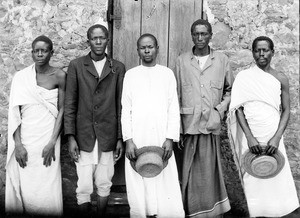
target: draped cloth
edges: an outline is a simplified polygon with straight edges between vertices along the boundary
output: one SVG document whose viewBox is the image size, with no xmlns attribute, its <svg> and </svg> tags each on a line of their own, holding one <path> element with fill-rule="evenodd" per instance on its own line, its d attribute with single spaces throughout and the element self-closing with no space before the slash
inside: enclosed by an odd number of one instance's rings
<svg viewBox="0 0 300 218">
<path fill-rule="evenodd" d="M 182 192 L 186 216 L 187 217 L 200 218 L 215 217 L 230 210 L 230 206 L 224 181 L 221 162 L 220 139 L 220 135 L 206 134 L 197 134 L 195 135 L 185 135 L 184 142 L 184 157 L 182 183 Z"/>
<path fill-rule="evenodd" d="M 233 85 L 231 100 L 227 121 L 228 127 L 228 133 L 235 162 L 237 166 L 247 201 L 249 212 L 251 217 L 261 216 L 270 217 L 277 217 L 286 215 L 299 207 L 299 203 L 295 186 L 286 153 L 285 147 L 283 143 L 283 138 L 281 138 L 278 149 L 283 155 L 285 159 L 285 165 L 281 172 L 273 178 L 265 179 L 256 178 L 248 174 L 241 166 L 241 158 L 244 152 L 248 151 L 248 146 L 246 138 L 236 118 L 236 109 L 243 106 L 246 120 L 253 135 L 261 144 L 266 144 L 274 135 L 277 130 L 280 121 L 281 83 L 275 77 L 270 74 L 263 71 L 256 66 L 240 72 L 237 76 Z"/>
<path fill-rule="evenodd" d="M 16 73 L 12 82 L 10 95 L 8 121 L 8 146 L 6 170 L 6 195 L 5 205 L 7 213 L 21 213 L 25 212 L 29 214 L 58 216 L 62 215 L 62 194 L 61 181 L 60 158 L 60 137 L 57 141 L 55 147 L 55 154 L 56 160 L 51 162 L 51 166 L 47 167 L 43 165 L 42 151 L 49 141 L 52 135 L 54 126 L 58 113 L 57 107 L 58 95 L 58 89 L 47 90 L 47 89 L 37 86 L 36 77 L 35 66 L 34 64 Z M 21 140 L 28 154 L 27 166 L 23 168 L 20 167 L 15 158 L 15 143 L 12 135 L 21 124 Z"/>
<path fill-rule="evenodd" d="M 138 148 L 151 145 L 162 146 L 167 137 L 168 139 L 179 140 L 180 119 L 177 93 L 176 88 L 176 81 L 173 72 L 168 68 L 157 64 L 155 67 L 145 67 L 141 65 L 130 70 L 125 75 L 122 97 L 122 131 L 124 141 L 131 138 Z M 152 178 L 145 178 L 139 175 L 131 166 L 128 157 L 125 161 L 125 173 L 127 193 L 130 209 L 130 217 L 142 218 L 148 215 L 156 215 L 160 218 L 173 218 L 184 217 L 184 213 L 176 164 L 174 154 L 172 154 L 167 165 L 160 174 Z"/>
</svg>

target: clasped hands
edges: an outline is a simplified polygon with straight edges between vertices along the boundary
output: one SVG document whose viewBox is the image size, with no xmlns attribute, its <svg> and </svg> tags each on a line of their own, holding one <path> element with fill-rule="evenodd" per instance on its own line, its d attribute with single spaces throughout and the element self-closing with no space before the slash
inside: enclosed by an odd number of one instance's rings
<svg viewBox="0 0 300 218">
<path fill-rule="evenodd" d="M 271 138 L 265 146 L 261 145 L 257 140 L 255 137 L 248 137 L 247 140 L 249 149 L 251 152 L 252 153 L 256 154 L 260 154 L 264 152 L 265 154 L 270 155 L 275 154 L 277 151 L 279 146 L 280 138 L 274 137 Z M 264 147 L 266 148 L 263 148 Z"/>
</svg>

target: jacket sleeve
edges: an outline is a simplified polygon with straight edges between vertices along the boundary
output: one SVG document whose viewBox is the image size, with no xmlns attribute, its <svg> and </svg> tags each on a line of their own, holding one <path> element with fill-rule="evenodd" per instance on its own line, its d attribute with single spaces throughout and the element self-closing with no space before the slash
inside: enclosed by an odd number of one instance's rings
<svg viewBox="0 0 300 218">
<path fill-rule="evenodd" d="M 177 142 L 179 141 L 180 131 L 180 115 L 179 108 L 178 97 L 176 87 L 176 81 L 172 71 L 171 78 L 169 79 L 168 102 L 168 122 L 167 127 L 166 138 L 173 139 L 173 141 Z"/>
<path fill-rule="evenodd" d="M 130 82 L 128 78 L 128 73 L 126 73 L 126 75 L 124 79 L 122 97 L 121 101 L 122 105 L 122 114 L 121 118 L 122 126 L 123 142 L 124 141 L 131 139 L 132 139 L 132 115 L 131 117 L 132 107 L 131 95 L 130 86 Z"/>
<path fill-rule="evenodd" d="M 122 139 L 122 135 L 121 118 L 121 113 L 122 109 L 121 102 L 123 86 L 123 82 L 125 74 L 125 67 L 122 63 L 119 67 L 119 72 L 117 86 L 117 114 L 118 130 L 117 134 L 118 139 Z"/>
<path fill-rule="evenodd" d="M 176 79 L 177 85 L 177 91 L 179 106 L 179 111 L 181 107 L 181 84 L 180 67 L 180 57 L 178 57 L 176 61 L 175 69 L 175 73 L 174 74 Z M 180 118 L 180 134 L 183 134 L 184 133 L 183 128 L 182 120 Z"/>
<path fill-rule="evenodd" d="M 70 135 L 75 135 L 76 133 L 76 119 L 78 103 L 78 91 L 77 74 L 77 70 L 74 62 L 72 61 L 71 61 L 68 68 L 67 73 L 66 87 L 65 102 L 64 123 L 64 127 L 65 135 L 72 134 Z"/>
<path fill-rule="evenodd" d="M 225 76 L 224 81 L 222 98 L 220 104 L 219 104 L 215 107 L 218 111 L 219 112 L 222 119 L 224 118 L 225 114 L 225 113 L 228 109 L 230 103 L 231 95 L 231 91 L 233 83 L 234 78 L 229 64 L 228 58 L 226 57 L 224 61 L 225 61 L 224 66 L 225 64 Z"/>
</svg>

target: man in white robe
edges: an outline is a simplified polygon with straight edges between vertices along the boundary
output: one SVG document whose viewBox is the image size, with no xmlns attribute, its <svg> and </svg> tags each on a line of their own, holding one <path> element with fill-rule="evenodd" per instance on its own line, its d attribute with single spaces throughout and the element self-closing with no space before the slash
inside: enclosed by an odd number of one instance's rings
<svg viewBox="0 0 300 218">
<path fill-rule="evenodd" d="M 62 192 L 60 158 L 60 134 L 62 126 L 63 106 L 65 87 L 65 73 L 59 69 L 53 67 L 48 64 L 53 53 L 53 47 L 52 42 L 47 36 L 39 36 L 32 42 L 32 57 L 35 63 L 32 65 L 16 73 L 13 79 L 10 94 L 8 125 L 8 149 L 6 171 L 6 195 L 5 206 L 7 214 L 22 214 L 42 216 L 61 216 L 63 213 Z"/>
<path fill-rule="evenodd" d="M 131 69 L 125 74 L 122 97 L 122 114 L 121 118 L 123 139 L 126 143 L 126 155 L 125 170 L 127 193 L 130 209 L 130 216 L 139 218 L 144 217 L 163 217 L 167 218 L 184 217 L 184 213 L 175 159 L 173 153 L 173 141 L 179 141 L 180 121 L 178 99 L 176 89 L 176 81 L 172 70 L 156 63 L 156 58 L 158 51 L 157 39 L 152 34 L 143 34 L 137 42 L 138 52 L 143 64 Z M 152 178 L 144 178 L 135 171 L 130 164 L 130 160 L 136 160 L 135 150 L 144 146 L 154 146 L 161 146 L 164 150 L 163 160 L 169 160 L 167 165 L 160 174 Z"/>
<path fill-rule="evenodd" d="M 255 39 L 252 45 L 252 50 L 253 56 L 256 62 L 256 66 L 238 73 L 232 88 L 232 94 L 228 119 L 228 130 L 235 161 L 237 165 L 243 185 L 248 206 L 250 217 L 280 217 L 290 213 L 299 207 L 299 203 L 295 186 L 291 172 L 284 145 L 282 136 L 288 122 L 290 105 L 288 79 L 284 74 L 273 69 L 270 65 L 271 60 L 274 54 L 274 45 L 270 38 L 262 36 Z M 283 155 L 285 159 L 285 165 L 279 174 L 271 178 L 263 179 L 254 177 L 246 172 L 242 167 L 242 156 L 248 149 L 255 154 L 259 154 L 263 151 L 261 145 L 266 145 L 266 153 L 270 155 L 275 153 L 279 150 Z"/>
</svg>

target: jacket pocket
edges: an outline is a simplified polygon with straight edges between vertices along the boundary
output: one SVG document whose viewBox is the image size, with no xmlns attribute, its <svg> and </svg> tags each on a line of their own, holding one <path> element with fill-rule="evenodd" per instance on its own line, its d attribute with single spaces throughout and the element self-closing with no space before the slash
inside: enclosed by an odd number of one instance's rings
<svg viewBox="0 0 300 218">
<path fill-rule="evenodd" d="M 223 85 L 222 81 L 216 80 L 211 80 L 210 83 L 210 88 L 212 100 L 212 103 L 213 107 L 214 107 L 220 103 L 222 94 L 222 89 Z"/>
<path fill-rule="evenodd" d="M 184 83 L 186 84 L 182 84 L 181 89 L 181 105 L 185 107 L 189 107 L 193 105 L 193 89 L 192 84 Z"/>
<path fill-rule="evenodd" d="M 220 131 L 221 127 L 221 117 L 219 113 L 216 109 L 212 108 L 210 112 L 209 118 L 207 122 L 206 128 L 209 132 L 213 132 L 217 131 L 216 132 Z"/>
<path fill-rule="evenodd" d="M 181 108 L 180 110 L 180 114 L 185 114 L 186 115 L 190 114 L 194 114 L 194 107 L 189 107 L 191 108 Z"/>
</svg>

